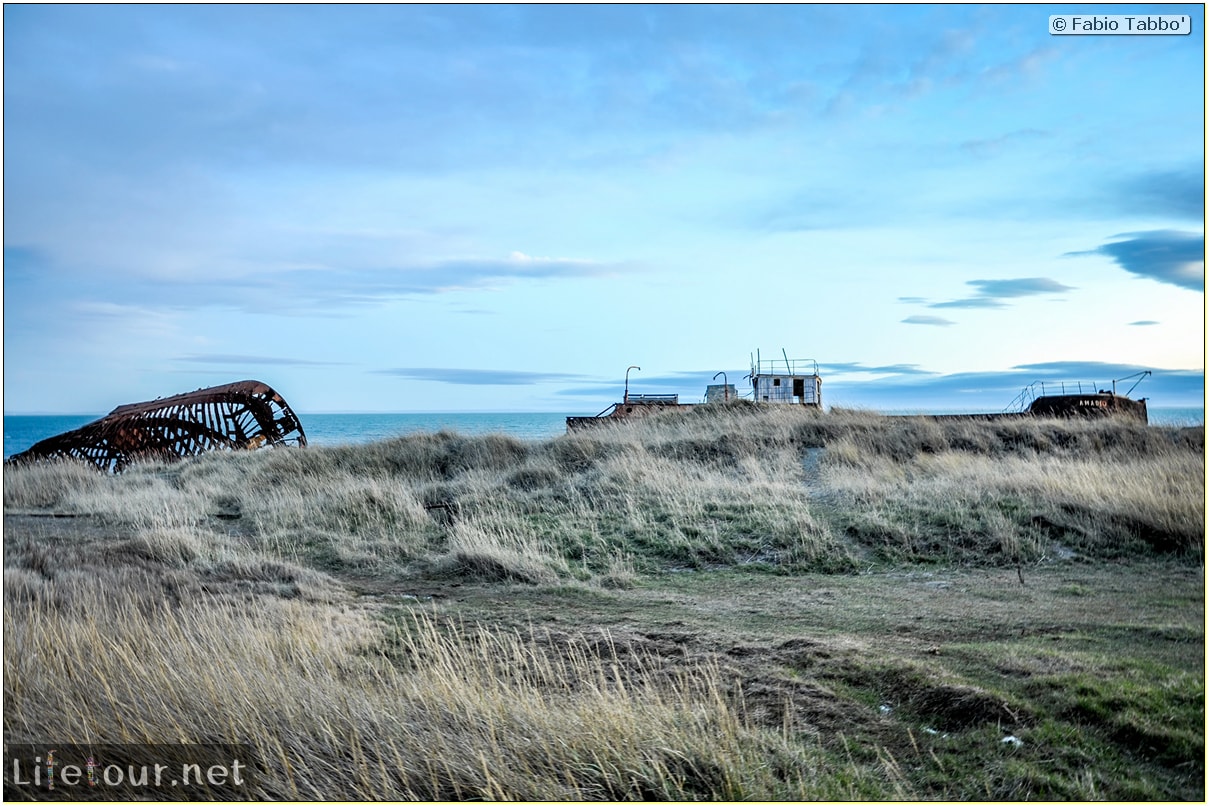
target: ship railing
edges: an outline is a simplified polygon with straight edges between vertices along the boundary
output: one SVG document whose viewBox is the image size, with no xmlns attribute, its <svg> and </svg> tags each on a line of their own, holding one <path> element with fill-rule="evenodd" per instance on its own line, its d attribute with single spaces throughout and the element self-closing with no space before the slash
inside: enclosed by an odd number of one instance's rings
<svg viewBox="0 0 1209 806">
<path fill-rule="evenodd" d="M 629 394 L 624 401 L 628 404 L 669 403 L 673 404 L 678 403 L 679 394 Z"/>
<path fill-rule="evenodd" d="M 1085 381 L 1034 381 L 1023 389 L 1002 411 L 1025 411 L 1036 398 L 1051 395 L 1097 394 L 1105 390 L 1108 385 Z"/>
<path fill-rule="evenodd" d="M 679 394 L 629 394 L 623 402 L 611 404 L 594 416 L 600 418 L 607 416 L 619 406 L 624 405 L 667 404 L 678 404 Z"/>
<path fill-rule="evenodd" d="M 752 363 L 752 375 L 818 375 L 818 365 L 815 359 L 792 359 L 787 361 L 782 359 L 762 359 Z"/>
</svg>

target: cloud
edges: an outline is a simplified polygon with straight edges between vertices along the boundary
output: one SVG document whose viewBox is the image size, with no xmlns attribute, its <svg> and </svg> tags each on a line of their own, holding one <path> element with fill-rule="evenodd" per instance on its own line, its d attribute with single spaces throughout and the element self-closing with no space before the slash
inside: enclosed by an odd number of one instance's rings
<svg viewBox="0 0 1209 806">
<path fill-rule="evenodd" d="M 1194 291 L 1204 292 L 1204 234 L 1170 230 L 1121 233 L 1111 237 L 1123 239 L 1086 251 L 1068 252 L 1066 256 L 1104 255 L 1113 259 L 1120 267 L 1133 274 Z"/>
<path fill-rule="evenodd" d="M 1149 369 L 1142 366 L 1093 361 L 1066 361 L 1037 362 L 1015 365 L 1011 369 L 1037 375 L 1039 379 L 1064 378 L 1068 380 L 1093 378 L 1099 380 L 1117 375 L 1129 374 Z"/>
<path fill-rule="evenodd" d="M 403 293 L 414 294 L 438 293 L 520 280 L 549 279 L 567 279 L 604 276 L 615 273 L 621 267 L 588 260 L 564 258 L 533 257 L 520 252 L 512 252 L 507 259 L 482 259 L 452 260 L 430 266 L 400 269 L 386 272 L 352 272 L 350 278 L 355 284 L 359 276 L 367 287 L 375 286 L 391 294 Z"/>
<path fill-rule="evenodd" d="M 829 362 L 820 366 L 820 374 L 827 373 L 860 373 L 906 375 L 935 375 L 936 373 L 922 369 L 916 364 L 900 364 L 867 366 L 859 362 L 834 363 Z"/>
<path fill-rule="evenodd" d="M 1094 386 L 1098 389 L 1113 390 L 1115 381 L 1122 381 L 1115 387 L 1118 394 L 1126 394 L 1136 382 L 1142 385 L 1135 390 L 1138 395 L 1146 396 L 1155 383 L 1160 386 L 1156 393 L 1187 395 L 1193 393 L 1203 398 L 1204 390 L 1204 370 L 1171 370 L 1135 365 L 1085 361 L 1056 361 L 1017 365 L 1013 369 L 1033 375 L 1033 380 L 1050 384 L 1065 383 L 1069 392 L 1069 383 L 1082 384 L 1082 390 Z M 1145 371 L 1151 371 L 1151 376 L 1139 379 L 1136 375 Z"/>
<path fill-rule="evenodd" d="M 1027 128 L 1014 131 L 993 138 L 967 140 L 960 144 L 960 148 L 976 157 L 983 158 L 996 156 L 1015 145 L 1050 137 L 1050 132 L 1032 128 Z"/>
<path fill-rule="evenodd" d="M 1127 364 L 1086 361 L 1054 361 L 1018 365 L 1012 369 L 1034 375 L 1033 379 L 1046 383 L 1082 383 L 1084 389 L 1091 386 L 1111 390 L 1115 381 L 1124 381 L 1116 386 L 1118 394 L 1125 394 L 1138 378 L 1133 377 L 1144 371 L 1151 371 L 1152 375 L 1139 381 L 1147 387 L 1156 382 L 1160 383 L 1163 392 L 1186 394 L 1193 391 L 1202 396 L 1204 392 L 1204 370 L 1170 370 Z M 1146 394 L 1146 389 L 1138 387 L 1138 394 Z"/>
<path fill-rule="evenodd" d="M 1012 298 L 1047 293 L 1056 293 L 1073 289 L 1071 287 L 1047 278 L 1021 278 L 1004 280 L 973 280 L 966 283 L 977 288 L 981 296 L 996 298 Z"/>
<path fill-rule="evenodd" d="M 236 281 L 254 289 L 273 290 L 273 297 L 305 306 L 309 305 L 325 309 L 334 304 L 363 304 L 407 296 L 437 294 L 537 280 L 565 280 L 605 276 L 624 270 L 624 266 L 580 259 L 533 257 L 520 252 L 512 252 L 507 259 L 471 259 L 451 260 L 428 265 L 381 268 L 350 268 L 333 266 L 287 270 Z"/>
<path fill-rule="evenodd" d="M 561 397 L 575 397 L 594 398 L 604 403 L 616 402 L 622 399 L 623 394 L 621 385 L 603 384 L 585 386 L 569 387 L 558 390 L 555 394 Z"/>
<path fill-rule="evenodd" d="M 1045 384 L 1048 389 L 1111 389 L 1113 379 L 1124 379 L 1150 367 L 1091 361 L 1059 361 L 1018 365 L 1003 371 L 982 371 L 946 374 L 937 373 L 913 364 L 868 365 L 858 362 L 830 362 L 820 365 L 825 405 L 874 407 L 883 410 L 955 410 L 973 412 L 1001 412 L 1031 384 Z M 1148 396 L 1160 406 L 1194 405 L 1203 397 L 1204 374 L 1203 370 L 1154 370 L 1152 376 L 1144 379 L 1131 396 Z M 707 385 L 722 382 L 712 380 L 715 371 L 690 371 L 643 377 L 631 372 L 629 387 L 630 393 L 680 394 L 680 402 L 692 403 L 702 400 Z M 592 399 L 602 407 L 622 400 L 624 378 L 597 381 L 583 378 L 578 384 L 558 390 L 558 397 Z M 750 394 L 746 368 L 728 371 L 727 381 L 736 386 L 740 394 Z M 1118 385 L 1119 394 L 1128 391 L 1135 378 Z"/>
<path fill-rule="evenodd" d="M 1042 64 L 1062 53 L 1058 48 L 1047 46 L 1022 53 L 1014 49 L 1008 51 L 987 48 L 986 16 L 968 7 L 948 18 L 948 24 L 942 28 L 925 23 L 906 40 L 901 26 L 883 26 L 886 17 L 870 6 L 861 17 L 857 7 L 845 7 L 841 13 L 865 29 L 862 39 L 866 44 L 854 57 L 841 51 L 826 59 L 825 64 L 842 65 L 844 69 L 820 112 L 828 116 L 842 116 L 862 111 L 881 113 L 905 106 L 926 96 L 957 88 L 974 91 L 984 84 L 1014 85 L 1037 78 Z"/>
<path fill-rule="evenodd" d="M 347 366 L 346 362 L 327 362 L 288 358 L 226 354 L 185 355 L 174 360 L 182 362 L 207 364 L 240 365 L 254 364 L 259 365 L 286 366 Z"/>
<path fill-rule="evenodd" d="M 1157 215 L 1193 221 L 1204 220 L 1205 206 L 1204 164 L 1196 164 L 1177 169 L 1143 173 L 1124 179 L 1112 188 L 1120 210 L 1130 214 Z"/>
<path fill-rule="evenodd" d="M 922 315 L 913 315 L 901 320 L 903 323 L 920 325 L 943 326 L 949 326 L 955 324 L 952 320 L 946 319 L 942 317 Z"/>
<path fill-rule="evenodd" d="M 769 233 L 833 230 L 872 225 L 894 217 L 886 213 L 887 200 L 874 189 L 863 189 L 859 187 L 829 185 L 810 188 L 804 191 L 785 194 L 752 211 L 739 214 L 747 226 Z"/>
<path fill-rule="evenodd" d="M 533 257 L 516 251 L 506 258 L 465 258 L 418 265 L 375 266 L 350 266 L 334 264 L 249 264 L 244 272 L 232 272 L 221 280 L 193 278 L 181 279 L 167 274 L 134 278 L 110 277 L 105 284 L 80 285 L 81 292 L 100 299 L 108 294 L 121 299 L 136 299 L 145 307 L 183 310 L 219 306 L 258 312 L 339 316 L 352 307 L 377 304 L 389 300 L 540 281 L 556 281 L 600 277 L 627 270 L 628 266 L 579 259 Z"/>
<path fill-rule="evenodd" d="M 943 309 L 945 308 L 974 309 L 990 309 L 1006 307 L 1005 304 L 995 299 L 987 297 L 975 297 L 931 304 L 927 307 Z"/>
<path fill-rule="evenodd" d="M 1130 173 L 1111 163 L 1092 173 L 1088 168 L 1081 169 L 1076 179 L 1034 187 L 1023 186 L 1004 194 L 993 194 L 987 190 L 956 213 L 1019 220 L 1075 220 L 1100 222 L 1118 220 L 1155 222 L 1155 226 L 1169 226 L 1175 222 L 1204 222 L 1204 165 L 1199 160 L 1179 167 L 1156 169 Z M 1047 159 L 1039 150 L 1035 155 L 1041 160 Z M 1089 147 L 1095 140 L 1089 137 L 1085 142 Z"/>
<path fill-rule="evenodd" d="M 1127 324 L 1134 326 L 1148 326 L 1157 325 L 1161 323 L 1159 321 L 1153 320 L 1138 320 Z"/>
<path fill-rule="evenodd" d="M 982 71 L 980 78 L 992 84 L 1003 83 L 1017 84 L 1022 80 L 1031 80 L 1040 78 L 1046 65 L 1060 58 L 1063 49 L 1048 44 L 1034 48 L 1027 52 L 986 68 Z"/>
<path fill-rule="evenodd" d="M 913 409 L 993 412 L 1007 409 L 1025 388 L 1035 383 L 1044 384 L 1047 392 L 1111 389 L 1113 380 L 1121 380 L 1150 367 L 1089 361 L 1056 361 L 1017 365 L 1005 371 L 983 371 L 915 376 L 905 375 L 874 380 L 824 379 L 824 400 L 826 404 L 866 406 L 890 410 Z M 1155 406 L 1197 405 L 1204 397 L 1204 370 L 1175 370 L 1154 368 L 1151 376 L 1142 380 L 1130 396 L 1148 397 Z M 1136 379 L 1132 378 L 1117 386 L 1118 393 L 1127 393 Z"/>
<path fill-rule="evenodd" d="M 32 9 L 6 19 L 6 103 L 35 111 L 44 128 L 36 134 L 18 124 L 17 137 L 55 154 L 86 149 L 91 162 L 137 172 L 176 162 L 185 153 L 193 162 L 237 170 L 255 169 L 267 161 L 423 172 L 499 165 L 545 165 L 555 158 L 614 151 L 619 138 L 638 132 L 669 143 L 697 131 L 736 131 L 805 114 L 798 87 L 819 80 L 803 71 L 795 57 L 819 27 L 832 28 L 828 52 L 842 53 L 843 33 L 863 30 L 858 13 L 813 7 L 603 6 L 383 6 L 193 6 Z M 877 43 L 881 86 L 900 93 L 901 59 L 918 48 L 916 36 L 893 38 L 911 43 L 900 53 L 886 54 L 886 43 Z M 946 70 L 954 49 L 947 34 L 938 54 L 912 70 Z M 937 39 L 928 26 L 913 25 L 920 41 Z M 565 148 L 563 132 L 570 133 L 575 147 Z M 966 34 L 967 61 L 976 52 Z"/>
<path fill-rule="evenodd" d="M 933 308 L 999 308 L 1005 305 L 999 300 L 1051 293 L 1059 293 L 1073 288 L 1048 278 L 1034 277 L 997 280 L 972 280 L 965 283 L 976 288 L 978 292 L 977 296 L 963 299 L 937 303 L 927 306 Z"/>
<path fill-rule="evenodd" d="M 551 279 L 569 279 L 600 276 L 613 273 L 620 267 L 587 260 L 563 258 L 538 258 L 515 252 L 505 259 L 456 259 L 425 265 L 409 265 L 373 268 L 364 268 L 329 265 L 270 271 L 232 282 L 252 288 L 268 288 L 281 291 L 287 298 L 292 295 L 329 303 L 333 301 L 355 303 L 402 296 L 434 294 L 526 280 Z"/>
<path fill-rule="evenodd" d="M 639 371 L 631 372 L 629 379 L 629 391 L 633 394 L 678 394 L 681 402 L 690 403 L 703 399 L 707 385 L 722 383 L 723 377 L 713 380 L 719 369 L 675 372 L 659 375 L 644 375 Z M 625 387 L 625 377 L 618 378 L 591 382 L 587 385 L 564 388 L 558 392 L 558 396 L 577 397 L 593 397 L 605 402 L 621 401 Z M 727 383 L 741 388 L 743 380 L 750 371 L 749 367 L 724 370 Z"/>
<path fill-rule="evenodd" d="M 374 373 L 414 380 L 438 382 L 457 385 L 501 385 L 512 386 L 529 385 L 557 381 L 583 380 L 584 376 L 576 374 L 506 370 L 455 368 L 391 368 L 371 371 Z"/>
</svg>

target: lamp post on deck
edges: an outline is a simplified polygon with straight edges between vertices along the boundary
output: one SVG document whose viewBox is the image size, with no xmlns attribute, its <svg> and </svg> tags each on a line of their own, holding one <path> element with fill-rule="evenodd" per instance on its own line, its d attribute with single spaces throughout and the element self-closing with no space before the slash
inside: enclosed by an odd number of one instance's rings
<svg viewBox="0 0 1209 806">
<path fill-rule="evenodd" d="M 628 376 L 630 371 L 635 369 L 641 371 L 641 368 L 635 365 L 632 365 L 626 369 L 625 384 L 625 390 L 624 394 L 623 403 L 628 404 Z"/>
</svg>

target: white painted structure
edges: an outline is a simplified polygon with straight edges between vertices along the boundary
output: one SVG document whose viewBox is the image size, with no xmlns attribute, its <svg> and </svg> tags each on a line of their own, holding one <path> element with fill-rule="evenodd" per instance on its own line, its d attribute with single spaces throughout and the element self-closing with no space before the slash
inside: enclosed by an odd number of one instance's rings
<svg viewBox="0 0 1209 806">
<path fill-rule="evenodd" d="M 752 364 L 751 380 L 753 389 L 753 400 L 760 403 L 797 404 L 821 408 L 821 378 L 818 373 L 817 363 L 812 359 L 793 359 L 761 360 L 757 357 Z"/>
</svg>

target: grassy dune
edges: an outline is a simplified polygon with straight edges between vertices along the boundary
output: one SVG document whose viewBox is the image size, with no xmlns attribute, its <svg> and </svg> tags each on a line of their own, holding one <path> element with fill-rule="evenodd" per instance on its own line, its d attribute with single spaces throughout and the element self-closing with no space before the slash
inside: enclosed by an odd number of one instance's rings
<svg viewBox="0 0 1209 806">
<path fill-rule="evenodd" d="M 1204 795 L 1204 431 L 1101 421 L 952 421 L 734 406 L 664 416 L 536 442 L 438 432 L 364 445 L 209 455 L 176 464 L 138 466 L 115 478 L 67 464 L 5 469 L 5 742 L 244 742 L 264 763 L 254 798 L 565 799 L 1202 799 Z"/>
</svg>

